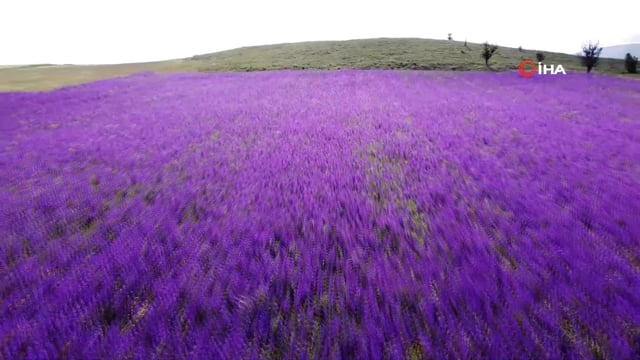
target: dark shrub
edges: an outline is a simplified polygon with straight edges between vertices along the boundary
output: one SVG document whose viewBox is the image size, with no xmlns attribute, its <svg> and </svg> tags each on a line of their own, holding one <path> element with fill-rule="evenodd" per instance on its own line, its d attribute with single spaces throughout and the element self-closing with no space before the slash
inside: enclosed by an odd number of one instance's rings
<svg viewBox="0 0 640 360">
<path fill-rule="evenodd" d="M 633 56 L 629 53 L 627 53 L 625 57 L 625 68 L 627 72 L 632 73 L 637 73 L 638 57 Z"/>
<path fill-rule="evenodd" d="M 483 45 L 482 56 L 485 61 L 485 63 L 488 67 L 488 62 L 489 60 L 494 54 L 497 51 L 498 47 L 497 45 L 493 45 L 488 43 L 489 42 L 485 42 Z"/>
</svg>

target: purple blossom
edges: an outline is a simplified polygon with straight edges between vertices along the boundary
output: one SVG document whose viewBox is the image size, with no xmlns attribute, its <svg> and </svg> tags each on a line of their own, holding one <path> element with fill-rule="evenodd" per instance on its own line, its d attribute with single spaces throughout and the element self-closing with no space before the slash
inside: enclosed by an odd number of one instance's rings
<svg viewBox="0 0 640 360">
<path fill-rule="evenodd" d="M 186 74 L 142 74 L 38 93 L 0 93 L 0 358 L 20 358 L 358 358 L 603 358 L 624 359 L 640 357 L 640 81 L 580 74 L 524 79 L 515 73 L 355 71 L 280 71 L 253 73 Z"/>
</svg>

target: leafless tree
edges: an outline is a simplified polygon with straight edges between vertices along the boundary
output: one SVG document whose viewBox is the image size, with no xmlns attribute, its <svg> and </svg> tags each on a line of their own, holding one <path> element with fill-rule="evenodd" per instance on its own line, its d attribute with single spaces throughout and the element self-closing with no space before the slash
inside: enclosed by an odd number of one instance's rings
<svg viewBox="0 0 640 360">
<path fill-rule="evenodd" d="M 603 49 L 602 47 L 599 47 L 599 42 L 594 43 L 590 42 L 587 44 L 582 46 L 582 53 L 580 57 L 582 65 L 587 68 L 587 73 L 591 72 L 592 68 L 596 67 L 599 61 L 599 56 Z"/>
</svg>

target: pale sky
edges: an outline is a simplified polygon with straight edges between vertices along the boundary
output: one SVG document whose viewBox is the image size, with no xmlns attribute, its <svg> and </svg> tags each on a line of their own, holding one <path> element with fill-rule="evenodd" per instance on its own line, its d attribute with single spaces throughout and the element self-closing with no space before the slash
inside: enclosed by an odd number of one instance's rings
<svg viewBox="0 0 640 360">
<path fill-rule="evenodd" d="M 295 0 L 256 1 L 240 0 L 213 1 L 181 0 L 177 1 L 121 0 L 97 1 L 87 0 L 1 0 L 0 13 L 0 64 L 68 63 L 79 64 L 138 62 L 181 58 L 239 47 L 288 42 L 386 37 L 411 37 L 445 39 L 452 32 L 454 40 L 488 41 L 499 45 L 571 53 L 579 52 L 582 42 L 599 39 L 601 46 L 640 42 L 640 0 L 578 1 L 542 1 L 536 0 L 514 1 L 426 1 L 391 0 L 385 1 L 359 1 L 335 0 L 313 1 Z"/>
</svg>

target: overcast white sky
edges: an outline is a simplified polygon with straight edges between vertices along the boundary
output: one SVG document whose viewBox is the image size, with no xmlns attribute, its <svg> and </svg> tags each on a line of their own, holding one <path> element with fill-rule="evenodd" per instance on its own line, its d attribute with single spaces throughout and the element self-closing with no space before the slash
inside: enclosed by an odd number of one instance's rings
<svg viewBox="0 0 640 360">
<path fill-rule="evenodd" d="M 483 1 L 411 1 L 405 0 L 369 1 L 326 0 L 322 1 L 286 0 L 260 1 L 237 0 L 215 1 L 180 0 L 173 1 L 151 0 L 2 0 L 0 11 L 0 64 L 59 63 L 92 64 L 149 61 L 179 58 L 245 46 L 287 42 L 384 37 L 415 37 L 444 39 L 450 31 L 455 39 L 476 42 L 491 41 L 499 45 L 573 53 L 579 51 L 581 43 L 591 40 L 599 40 L 602 47 L 640 41 L 640 0 L 578 1 L 542 1 L 538 0 L 510 1 L 487 0 Z"/>
</svg>

